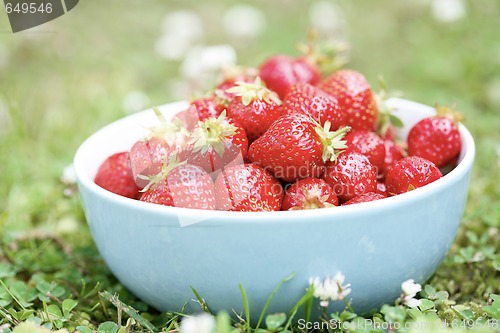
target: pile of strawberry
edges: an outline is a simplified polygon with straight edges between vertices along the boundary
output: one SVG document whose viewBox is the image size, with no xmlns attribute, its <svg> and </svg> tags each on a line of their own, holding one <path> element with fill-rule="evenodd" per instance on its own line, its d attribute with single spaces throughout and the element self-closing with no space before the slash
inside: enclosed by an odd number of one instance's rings
<svg viewBox="0 0 500 333">
<path fill-rule="evenodd" d="M 320 74 L 318 67 L 310 58 L 279 55 L 268 59 L 257 69 L 241 69 L 225 74 L 216 89 L 206 97 L 194 100 L 187 109 L 177 114 L 168 122 L 158 110 L 159 125 L 151 129 L 149 136 L 135 143 L 129 151 L 111 155 L 99 168 L 94 182 L 107 190 L 123 196 L 161 205 L 199 209 L 237 211 L 270 211 L 312 209 L 354 204 L 381 199 L 410 191 L 430 183 L 442 177 L 441 169 L 455 166 L 461 147 L 461 142 L 456 120 L 449 108 L 438 108 L 437 115 L 421 120 L 412 128 L 406 142 L 399 142 L 395 136 L 395 126 L 400 124 L 378 100 L 366 78 L 356 70 L 339 70 L 324 78 Z"/>
</svg>

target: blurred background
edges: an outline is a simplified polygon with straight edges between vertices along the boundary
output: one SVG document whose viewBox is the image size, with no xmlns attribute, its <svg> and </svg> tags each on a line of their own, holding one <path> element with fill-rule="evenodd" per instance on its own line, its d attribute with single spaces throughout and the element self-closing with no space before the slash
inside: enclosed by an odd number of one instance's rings
<svg viewBox="0 0 500 333">
<path fill-rule="evenodd" d="M 410 0 L 370 1 L 328 0 L 170 1 L 109 0 L 105 1 L 82 1 L 69 13 L 51 22 L 23 32 L 12 34 L 4 9 L 0 13 L 0 232 L 18 232 L 34 226 L 62 233 L 87 233 L 74 191 L 73 178 L 69 165 L 78 146 L 93 132 L 112 121 L 145 108 L 187 98 L 213 85 L 214 74 L 222 65 L 235 64 L 257 66 L 268 56 L 278 53 L 297 55 L 296 44 L 306 40 L 308 30 L 314 26 L 322 39 L 349 43 L 351 60 L 348 66 L 364 73 L 377 91 L 377 76 L 383 75 L 390 90 L 402 91 L 404 97 L 426 104 L 454 104 L 466 117 L 466 123 L 477 141 L 477 158 L 466 216 L 468 228 L 479 232 L 498 231 L 500 216 L 499 196 L 500 140 L 500 37 L 500 2 L 496 0 Z"/>
</svg>

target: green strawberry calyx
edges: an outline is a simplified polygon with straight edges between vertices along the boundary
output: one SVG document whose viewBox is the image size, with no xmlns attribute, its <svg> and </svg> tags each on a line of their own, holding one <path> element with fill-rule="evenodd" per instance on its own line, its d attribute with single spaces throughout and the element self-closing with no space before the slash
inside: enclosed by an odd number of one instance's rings
<svg viewBox="0 0 500 333">
<path fill-rule="evenodd" d="M 205 154 L 212 149 L 221 157 L 224 155 L 225 145 L 228 139 L 236 134 L 237 127 L 229 122 L 226 118 L 226 112 L 225 110 L 216 118 L 209 118 L 204 121 L 200 121 L 191 134 L 189 144 L 193 144 L 193 152 L 201 152 L 201 154 Z"/>
<path fill-rule="evenodd" d="M 328 75 L 340 69 L 350 61 L 349 56 L 350 46 L 348 43 L 340 41 L 327 41 L 317 42 L 317 32 L 315 29 L 311 29 L 308 33 L 307 42 L 298 44 L 297 48 L 303 55 L 305 59 L 309 64 L 318 68 L 323 75 Z"/>
<path fill-rule="evenodd" d="M 164 180 L 165 180 L 170 172 L 177 167 L 187 163 L 186 161 L 179 162 L 178 158 L 176 153 L 173 153 L 167 161 L 167 156 L 165 156 L 161 171 L 158 174 L 150 176 L 140 175 L 136 176 L 139 178 L 148 181 L 148 184 L 140 192 L 146 192 L 151 188 L 159 184 Z"/>
<path fill-rule="evenodd" d="M 464 121 L 464 117 L 465 118 L 463 114 L 457 111 L 455 106 L 444 106 L 437 104 L 436 105 L 436 114 L 439 116 L 446 117 L 450 119 L 455 123 L 459 123 Z"/>
<path fill-rule="evenodd" d="M 330 129 L 331 124 L 330 121 L 326 121 L 322 127 L 318 122 L 314 121 L 316 124 L 315 130 L 318 135 L 323 146 L 323 150 L 322 159 L 325 164 L 328 160 L 334 162 L 342 151 L 347 148 L 346 141 L 347 140 L 343 140 L 348 131 L 350 131 L 351 127 L 347 126 L 339 128 L 337 131 L 331 132 Z"/>
<path fill-rule="evenodd" d="M 312 209 L 325 208 L 334 207 L 334 205 L 328 202 L 329 195 L 321 195 L 321 189 L 317 186 L 315 186 L 309 190 L 304 187 L 301 188 L 303 197 L 302 200 L 301 205 L 292 207 L 288 210 L 305 210 Z"/>
<path fill-rule="evenodd" d="M 225 90 L 220 89 L 216 89 L 215 91 L 214 89 L 213 95 L 215 98 L 217 104 L 221 105 L 225 108 L 227 108 L 228 107 L 231 100 L 231 97 L 227 94 Z"/>
<path fill-rule="evenodd" d="M 168 121 L 161 112 L 158 108 L 152 108 L 155 114 L 159 121 L 157 125 L 149 128 L 150 132 L 146 139 L 157 138 L 163 139 L 169 146 L 173 146 L 176 144 L 182 144 L 186 141 L 189 136 L 189 132 L 182 124 L 182 120 L 176 118 L 172 121 Z"/>
<path fill-rule="evenodd" d="M 245 77 L 253 78 L 258 76 L 258 69 L 254 68 L 254 67 L 234 65 L 235 66 L 226 66 L 222 68 L 220 75 L 217 81 L 219 84 L 225 81 L 234 81 L 238 78 Z"/>
<path fill-rule="evenodd" d="M 235 82 L 235 86 L 226 91 L 235 95 L 241 97 L 242 102 L 246 107 L 252 102 L 258 100 L 266 102 L 268 104 L 275 103 L 281 106 L 282 102 L 276 93 L 267 88 L 261 81 L 260 77 L 257 77 L 253 83 L 244 82 L 240 81 Z"/>
</svg>

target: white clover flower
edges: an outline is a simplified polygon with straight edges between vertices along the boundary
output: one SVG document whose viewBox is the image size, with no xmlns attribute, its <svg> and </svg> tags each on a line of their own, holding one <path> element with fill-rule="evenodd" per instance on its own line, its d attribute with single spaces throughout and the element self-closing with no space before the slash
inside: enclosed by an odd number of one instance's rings
<svg viewBox="0 0 500 333">
<path fill-rule="evenodd" d="M 414 308 L 420 306 L 422 302 L 421 301 L 421 300 L 413 298 L 409 298 L 411 299 L 406 299 L 403 304 L 411 308 Z"/>
<path fill-rule="evenodd" d="M 203 23 L 200 16 L 195 11 L 182 10 L 181 10 L 168 13 L 163 20 L 162 29 L 162 36 L 155 42 L 155 51 L 160 56 L 170 60 L 181 60 L 191 48 L 202 41 L 204 37 L 204 30 Z"/>
<path fill-rule="evenodd" d="M 77 219 L 71 216 L 67 216 L 61 218 L 57 220 L 56 230 L 59 235 L 70 234 L 78 231 L 80 227 L 80 225 Z M 68 195 L 67 193 L 64 194 Z"/>
<path fill-rule="evenodd" d="M 417 296 L 415 295 L 422 290 L 421 285 L 416 283 L 415 283 L 413 279 L 409 279 L 402 283 L 401 287 L 404 294 L 411 297 Z"/>
<path fill-rule="evenodd" d="M 123 101 L 123 107 L 126 113 L 131 113 L 139 111 L 147 107 L 150 102 L 149 98 L 144 92 L 140 91 L 130 91 L 125 97 Z"/>
<path fill-rule="evenodd" d="M 345 38 L 346 32 L 346 21 L 344 18 L 344 14 L 341 8 L 332 2 L 323 0 L 314 3 L 309 10 L 309 16 L 311 24 L 321 34 L 337 39 L 341 39 Z"/>
<path fill-rule="evenodd" d="M 225 12 L 222 21 L 225 32 L 233 37 L 242 38 L 255 38 L 261 35 L 265 31 L 267 24 L 264 14 L 258 9 L 250 5 L 237 4 L 231 7 Z"/>
<path fill-rule="evenodd" d="M 225 44 L 227 45 L 221 45 L 209 46 L 203 47 L 198 55 L 202 69 L 206 71 L 218 71 L 225 67 L 231 67 L 235 66 L 237 57 L 236 52 L 232 46 Z"/>
<path fill-rule="evenodd" d="M 309 284 L 314 288 L 314 292 L 313 296 L 320 299 L 320 306 L 327 307 L 331 301 L 339 300 L 343 300 L 351 291 L 350 284 L 344 285 L 345 277 L 342 273 L 338 272 L 333 278 L 327 277 L 323 283 L 319 277 L 311 277 L 309 280 Z"/>
<path fill-rule="evenodd" d="M 339 289 L 337 300 L 342 300 L 348 295 L 351 293 L 351 284 L 349 284 L 343 285 L 345 280 L 345 276 L 340 272 L 339 272 L 333 277 L 334 283 L 335 281 Z"/>
<path fill-rule="evenodd" d="M 198 315 L 184 318 L 181 323 L 180 329 L 180 333 L 213 333 L 215 328 L 215 318 L 207 313 L 205 313 Z"/>
<path fill-rule="evenodd" d="M 162 26 L 162 30 L 165 35 L 175 34 L 185 39 L 192 41 L 196 41 L 201 40 L 204 36 L 204 29 L 203 22 L 199 14 L 194 11 L 188 10 L 180 10 L 176 11 L 173 11 L 166 14 L 163 20 Z"/>
<path fill-rule="evenodd" d="M 213 78 L 223 67 L 231 67 L 235 65 L 237 56 L 235 50 L 229 45 L 217 45 L 215 46 L 198 47 L 190 50 L 181 65 L 181 73 L 184 78 L 190 80 L 193 85 L 196 86 L 203 87 L 208 82 L 213 82 Z"/>
<path fill-rule="evenodd" d="M 463 18 L 466 14 L 465 1 L 463 0 L 433 0 L 431 6 L 433 15 L 436 20 L 443 22 L 451 22 L 459 20 Z"/>
<path fill-rule="evenodd" d="M 415 299 L 416 294 L 422 290 L 422 288 L 420 284 L 415 283 L 413 279 L 409 279 L 409 280 L 404 281 L 401 286 L 402 292 L 401 297 L 400 295 L 401 303 L 411 308 L 420 306 L 421 304 L 421 300 Z"/>
<path fill-rule="evenodd" d="M 162 36 L 156 41 L 155 46 L 155 50 L 158 55 L 166 59 L 171 60 L 178 60 L 182 59 L 189 49 L 193 46 L 191 41 L 187 39 L 182 38 L 182 36 L 174 34 L 167 34 Z"/>
<path fill-rule="evenodd" d="M 61 181 L 65 184 L 68 185 L 72 185 L 76 183 L 76 175 L 75 170 L 73 164 L 70 164 L 64 168 L 63 173 L 61 177 Z"/>
</svg>

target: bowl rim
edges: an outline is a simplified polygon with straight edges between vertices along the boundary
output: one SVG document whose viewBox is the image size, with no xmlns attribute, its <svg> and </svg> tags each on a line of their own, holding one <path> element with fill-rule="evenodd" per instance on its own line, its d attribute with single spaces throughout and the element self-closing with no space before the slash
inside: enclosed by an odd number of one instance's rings
<svg viewBox="0 0 500 333">
<path fill-rule="evenodd" d="M 228 223 L 250 223 L 255 224 L 276 222 L 283 223 L 302 221 L 309 223 L 313 222 L 315 217 L 323 217 L 327 215 L 333 219 L 351 215 L 373 214 L 403 206 L 412 202 L 424 199 L 433 193 L 439 191 L 462 178 L 472 167 L 475 156 L 475 145 L 473 137 L 469 131 L 463 124 L 459 124 L 459 130 L 462 140 L 462 159 L 456 167 L 441 178 L 425 186 L 409 192 L 375 201 L 358 204 L 311 210 L 285 211 L 259 212 L 245 212 L 195 209 L 165 206 L 153 204 L 120 196 L 104 189 L 97 185 L 85 170 L 84 156 L 89 147 L 92 138 L 123 121 L 139 114 L 134 114 L 115 121 L 103 127 L 88 137 L 78 148 L 73 161 L 78 187 L 84 187 L 98 197 L 122 206 L 128 206 L 137 210 L 150 213 L 170 215 L 189 216 L 203 220 L 222 220 Z M 388 103 L 397 105 L 403 103 L 409 104 L 421 108 L 426 107 L 429 111 L 434 109 L 423 104 L 400 98 L 390 98 Z M 187 105 L 186 102 L 175 102 L 159 106 L 160 109 L 166 107 L 177 108 Z M 140 113 L 152 110 L 148 109 Z"/>
</svg>

